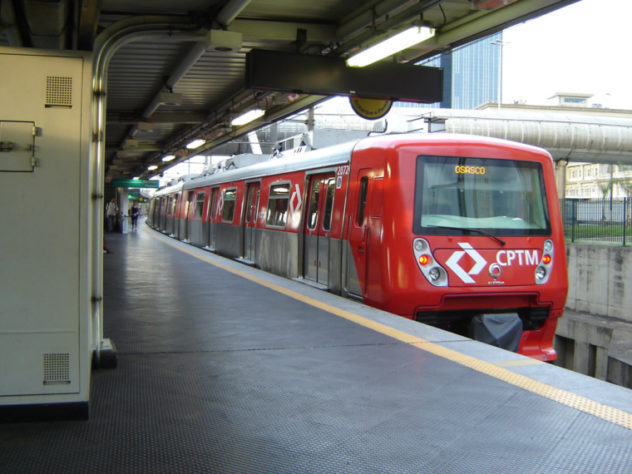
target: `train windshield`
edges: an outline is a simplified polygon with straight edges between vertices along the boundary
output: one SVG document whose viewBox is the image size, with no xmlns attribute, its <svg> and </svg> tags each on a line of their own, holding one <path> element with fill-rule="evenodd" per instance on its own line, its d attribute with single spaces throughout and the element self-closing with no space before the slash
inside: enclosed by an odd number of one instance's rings
<svg viewBox="0 0 632 474">
<path fill-rule="evenodd" d="M 417 160 L 416 179 L 414 232 L 418 234 L 467 235 L 472 232 L 495 235 L 550 235 L 550 223 L 542 168 L 540 163 L 499 159 L 434 156 L 419 156 Z"/>
</svg>

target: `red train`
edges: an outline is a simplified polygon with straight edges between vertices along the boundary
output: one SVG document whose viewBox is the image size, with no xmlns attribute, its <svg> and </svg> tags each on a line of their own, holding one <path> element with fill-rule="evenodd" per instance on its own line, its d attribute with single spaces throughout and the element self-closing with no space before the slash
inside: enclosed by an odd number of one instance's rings
<svg viewBox="0 0 632 474">
<path fill-rule="evenodd" d="M 274 159 L 243 168 L 215 173 L 159 190 L 152 199 L 148 221 L 151 226 L 174 237 L 289 278 L 299 279 L 335 293 L 363 300 L 368 305 L 463 334 L 474 315 L 499 313 L 519 315 L 523 327 L 518 352 L 542 360 L 554 360 L 556 355 L 552 345 L 557 319 L 562 315 L 567 292 L 567 281 L 564 240 L 552 160 L 546 150 L 497 139 L 440 134 L 416 135 L 373 136 L 355 142 Z"/>
</svg>

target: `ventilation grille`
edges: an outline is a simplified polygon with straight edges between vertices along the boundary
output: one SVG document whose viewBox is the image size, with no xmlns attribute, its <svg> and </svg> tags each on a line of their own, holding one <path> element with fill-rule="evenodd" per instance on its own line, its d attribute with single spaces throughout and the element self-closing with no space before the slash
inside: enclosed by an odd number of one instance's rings
<svg viewBox="0 0 632 474">
<path fill-rule="evenodd" d="M 54 76 L 47 76 L 46 81 L 46 100 L 45 107 L 61 107 L 72 108 L 72 77 Z"/>
<path fill-rule="evenodd" d="M 70 384 L 70 369 L 69 365 L 70 355 L 69 353 L 49 353 L 44 355 L 44 379 L 43 383 L 46 385 L 51 384 Z"/>
</svg>

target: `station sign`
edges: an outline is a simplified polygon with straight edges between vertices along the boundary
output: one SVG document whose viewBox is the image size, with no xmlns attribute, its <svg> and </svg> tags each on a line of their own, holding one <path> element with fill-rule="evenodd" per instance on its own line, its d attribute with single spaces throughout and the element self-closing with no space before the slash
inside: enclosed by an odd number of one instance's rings
<svg viewBox="0 0 632 474">
<path fill-rule="evenodd" d="M 119 188 L 137 189 L 148 188 L 159 188 L 159 180 L 154 180 L 124 179 L 118 179 L 112 181 L 112 186 Z"/>
<path fill-rule="evenodd" d="M 356 114 L 363 118 L 370 120 L 375 120 L 383 117 L 390 111 L 392 104 L 392 100 L 386 100 L 357 97 L 350 97 L 350 103 Z"/>
</svg>

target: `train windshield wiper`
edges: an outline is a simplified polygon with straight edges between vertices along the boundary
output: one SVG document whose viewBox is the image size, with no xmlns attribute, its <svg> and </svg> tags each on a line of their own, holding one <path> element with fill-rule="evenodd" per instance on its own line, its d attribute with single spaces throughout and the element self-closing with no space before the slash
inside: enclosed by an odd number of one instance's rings
<svg viewBox="0 0 632 474">
<path fill-rule="evenodd" d="M 498 237 L 488 232 L 478 229 L 467 228 L 463 227 L 443 226 L 431 226 L 433 227 L 445 229 L 460 230 L 466 232 L 472 232 L 489 237 L 499 242 L 502 246 L 506 245 L 506 242 Z"/>
</svg>

